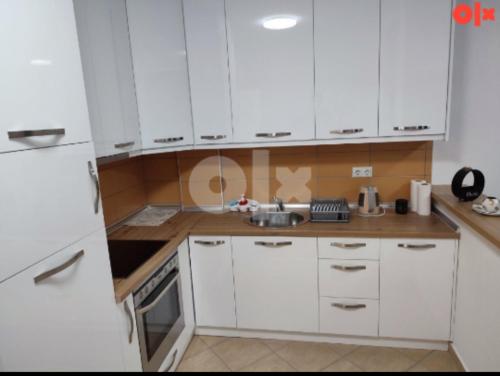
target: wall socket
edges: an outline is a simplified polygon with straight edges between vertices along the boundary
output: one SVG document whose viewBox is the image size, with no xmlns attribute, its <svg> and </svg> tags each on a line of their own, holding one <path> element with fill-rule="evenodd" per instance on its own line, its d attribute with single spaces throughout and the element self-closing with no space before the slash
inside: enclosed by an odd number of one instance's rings
<svg viewBox="0 0 500 376">
<path fill-rule="evenodd" d="M 352 170 L 352 177 L 355 178 L 363 178 L 372 177 L 373 175 L 373 167 L 353 167 Z"/>
</svg>

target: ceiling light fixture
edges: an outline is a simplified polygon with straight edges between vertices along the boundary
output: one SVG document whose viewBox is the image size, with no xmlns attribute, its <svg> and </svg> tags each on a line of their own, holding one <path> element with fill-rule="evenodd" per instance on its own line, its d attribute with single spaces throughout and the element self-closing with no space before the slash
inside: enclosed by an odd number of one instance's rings
<svg viewBox="0 0 500 376">
<path fill-rule="evenodd" d="M 282 30 L 292 28 L 296 26 L 298 22 L 298 18 L 294 16 L 275 16 L 264 19 L 262 22 L 263 27 L 270 30 Z"/>
</svg>

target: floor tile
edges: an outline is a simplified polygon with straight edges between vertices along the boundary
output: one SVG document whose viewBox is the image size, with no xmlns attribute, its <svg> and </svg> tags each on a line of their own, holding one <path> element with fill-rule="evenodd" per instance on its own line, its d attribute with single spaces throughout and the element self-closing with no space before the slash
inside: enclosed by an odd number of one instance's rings
<svg viewBox="0 0 500 376">
<path fill-rule="evenodd" d="M 362 372 L 362 370 L 349 361 L 344 359 L 340 359 L 340 360 L 331 365 L 322 371 L 325 372 Z"/>
<path fill-rule="evenodd" d="M 277 352 L 278 355 L 299 371 L 317 372 L 325 368 L 340 358 L 340 357 L 334 350 L 334 346 L 329 344 L 315 343 L 290 342 L 287 346 Z"/>
<path fill-rule="evenodd" d="M 418 364 L 409 369 L 408 372 L 432 372 L 420 364 L 418 362 Z"/>
<path fill-rule="evenodd" d="M 183 359 L 187 359 L 204 351 L 208 349 L 208 346 L 201 339 L 201 338 L 195 336 L 191 341 L 183 357 Z"/>
<path fill-rule="evenodd" d="M 404 355 L 413 360 L 417 362 L 421 360 L 431 353 L 431 350 L 415 349 L 405 349 L 401 348 L 397 350 L 399 351 Z"/>
<path fill-rule="evenodd" d="M 362 346 L 351 353 L 347 355 L 346 359 L 365 371 L 372 372 L 379 372 L 383 371 L 390 372 L 401 372 L 407 370 L 416 364 L 416 362 L 395 349 L 391 348 L 373 347 Z"/>
<path fill-rule="evenodd" d="M 343 356 L 344 356 L 352 352 L 358 348 L 360 347 L 356 345 L 338 344 L 331 344 L 332 348 L 338 355 Z"/>
<path fill-rule="evenodd" d="M 262 342 L 263 342 L 271 348 L 275 352 L 280 350 L 288 345 L 289 343 L 288 341 L 269 339 L 263 339 Z"/>
<path fill-rule="evenodd" d="M 212 349 L 225 363 L 231 370 L 236 371 L 248 366 L 260 359 L 268 355 L 272 354 L 272 350 L 269 347 L 259 340 L 251 339 L 231 338 L 213 347 Z"/>
<path fill-rule="evenodd" d="M 461 370 L 460 366 L 456 362 L 453 356 L 449 352 L 443 351 L 433 351 L 430 355 L 423 359 L 419 364 L 420 366 L 424 367 L 430 371 L 441 372 L 460 372 Z"/>
<path fill-rule="evenodd" d="M 209 349 L 196 355 L 182 361 L 177 369 L 178 372 L 230 372 L 229 368 Z"/>
<path fill-rule="evenodd" d="M 272 354 L 261 359 L 247 367 L 243 368 L 242 371 L 247 372 L 295 372 L 295 369 L 277 355 L 276 354 Z"/>
<path fill-rule="evenodd" d="M 208 347 L 212 347 L 228 339 L 229 338 L 224 337 L 212 336 L 198 336 Z"/>
</svg>

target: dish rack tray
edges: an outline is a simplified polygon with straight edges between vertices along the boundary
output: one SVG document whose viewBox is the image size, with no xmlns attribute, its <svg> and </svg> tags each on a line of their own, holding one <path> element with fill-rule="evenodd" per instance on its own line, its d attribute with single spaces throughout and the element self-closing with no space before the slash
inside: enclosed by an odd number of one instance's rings
<svg viewBox="0 0 500 376">
<path fill-rule="evenodd" d="M 346 199 L 330 199 L 320 200 L 316 199 L 311 202 L 310 207 L 310 222 L 325 222 L 346 223 L 350 221 L 350 211 L 348 203 Z"/>
</svg>

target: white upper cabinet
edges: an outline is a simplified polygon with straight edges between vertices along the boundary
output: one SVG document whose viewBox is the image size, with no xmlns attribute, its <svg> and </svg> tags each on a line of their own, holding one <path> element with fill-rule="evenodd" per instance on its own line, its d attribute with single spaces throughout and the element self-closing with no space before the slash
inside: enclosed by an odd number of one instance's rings
<svg viewBox="0 0 500 376">
<path fill-rule="evenodd" d="M 78 0 L 74 1 L 87 95 L 93 137 L 97 158 L 141 149 L 141 145 L 138 114 L 129 37 L 125 0 Z"/>
<path fill-rule="evenodd" d="M 143 149 L 160 148 L 193 144 L 193 136 L 186 49 L 184 31 L 182 0 L 127 0 L 127 5 L 132 52 L 135 76 Z"/>
<path fill-rule="evenodd" d="M 219 144 L 232 142 L 232 122 L 227 43 L 224 0 L 184 0 L 184 13 L 191 94 L 193 117 L 195 144 Z"/>
<path fill-rule="evenodd" d="M 454 273 L 456 266 L 456 241 L 452 240 L 392 239 L 382 239 L 381 244 L 380 275 L 380 337 L 446 341 L 450 339 L 450 332 L 453 296 L 454 278 Z"/>
<path fill-rule="evenodd" d="M 124 367 L 118 320 L 105 233 L 104 229 L 98 231 L 17 275 L 0 285 L 0 294 L 3 302 L 0 306 L 0 362 L 6 371 L 123 371 Z"/>
<path fill-rule="evenodd" d="M 378 133 L 379 58 L 380 0 L 314 0 L 315 67 L 316 95 L 316 135 L 318 139 L 343 138 L 377 137 Z"/>
<path fill-rule="evenodd" d="M 314 123 L 314 65 L 313 42 L 313 0 L 231 0 L 226 2 L 229 53 L 234 130 L 234 141 L 239 142 L 250 142 L 304 140 L 311 140 L 315 138 Z M 294 26 L 285 29 L 275 30 L 284 26 Z"/>
<path fill-rule="evenodd" d="M 0 45 L 2 46 L 0 54 L 1 67 L 0 80 L 0 152 L 19 150 L 65 144 L 90 141 L 91 135 L 75 21 L 73 2 L 65 0 L 1 0 L 0 5 Z"/>
<path fill-rule="evenodd" d="M 382 20 L 381 29 L 381 78 L 380 101 L 380 136 L 395 136 L 435 134 L 444 134 L 446 130 L 447 103 L 452 0 L 382 0 L 381 7 Z"/>
</svg>

